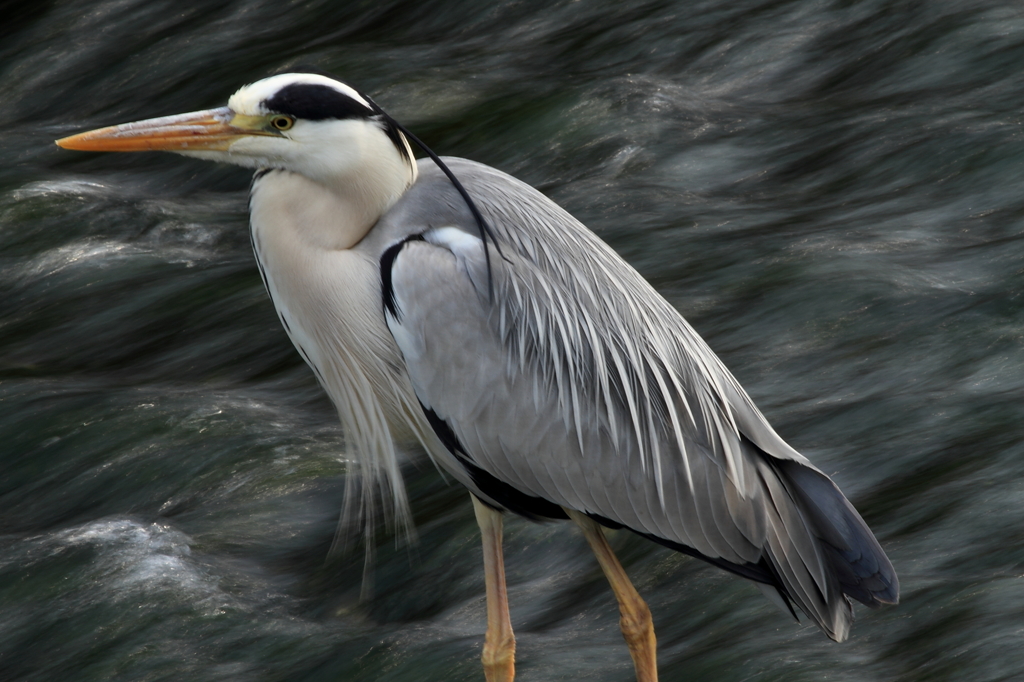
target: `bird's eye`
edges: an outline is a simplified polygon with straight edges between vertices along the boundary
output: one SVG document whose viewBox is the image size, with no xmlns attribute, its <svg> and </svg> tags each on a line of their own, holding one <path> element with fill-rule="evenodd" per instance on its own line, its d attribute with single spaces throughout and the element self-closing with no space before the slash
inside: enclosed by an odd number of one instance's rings
<svg viewBox="0 0 1024 682">
<path fill-rule="evenodd" d="M 291 129 L 295 123 L 294 119 L 288 116 L 279 115 L 281 116 L 274 116 L 269 123 L 274 128 L 280 131 L 285 131 Z"/>
</svg>

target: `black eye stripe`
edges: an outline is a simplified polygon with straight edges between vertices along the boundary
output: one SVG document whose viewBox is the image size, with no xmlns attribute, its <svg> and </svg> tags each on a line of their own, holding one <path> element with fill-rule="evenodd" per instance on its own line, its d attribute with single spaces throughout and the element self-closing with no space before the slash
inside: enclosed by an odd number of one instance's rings
<svg viewBox="0 0 1024 682">
<path fill-rule="evenodd" d="M 341 119 L 367 119 L 376 115 L 373 110 L 355 99 L 329 86 L 320 84 L 296 83 L 285 87 L 263 102 L 268 111 L 289 115 L 299 119 L 310 120 Z"/>
</svg>

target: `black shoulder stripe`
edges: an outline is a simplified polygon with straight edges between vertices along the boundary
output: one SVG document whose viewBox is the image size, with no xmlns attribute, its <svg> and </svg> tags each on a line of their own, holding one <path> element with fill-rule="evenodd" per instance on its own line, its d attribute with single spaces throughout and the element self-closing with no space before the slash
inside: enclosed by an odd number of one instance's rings
<svg viewBox="0 0 1024 682">
<path fill-rule="evenodd" d="M 457 459 L 465 469 L 481 492 L 499 504 L 503 508 L 534 521 L 545 519 L 566 519 L 569 518 L 560 506 L 542 498 L 529 495 L 498 479 L 469 460 L 463 447 L 448 423 L 442 419 L 431 409 L 427 408 L 420 403 L 429 423 L 437 436 L 445 446 Z"/>
<path fill-rule="evenodd" d="M 392 270 L 394 262 L 404 245 L 411 241 L 425 241 L 421 233 L 408 237 L 385 250 L 380 259 L 380 265 L 383 307 L 395 320 L 399 319 L 399 314 L 392 284 Z"/>
</svg>

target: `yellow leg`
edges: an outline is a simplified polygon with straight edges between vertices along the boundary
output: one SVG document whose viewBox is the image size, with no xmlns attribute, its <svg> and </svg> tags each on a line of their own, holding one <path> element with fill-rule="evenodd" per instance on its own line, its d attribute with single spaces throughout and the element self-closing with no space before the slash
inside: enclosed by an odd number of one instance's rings
<svg viewBox="0 0 1024 682">
<path fill-rule="evenodd" d="M 656 640 L 649 607 L 636 591 L 608 543 L 600 526 L 587 516 L 574 510 L 565 509 L 569 516 L 582 530 L 615 594 L 620 610 L 620 626 L 634 663 L 638 682 L 657 682 Z"/>
<path fill-rule="evenodd" d="M 487 682 L 512 682 L 514 675 L 515 640 L 511 625 L 508 607 L 502 549 L 502 533 L 503 529 L 502 514 L 482 503 L 475 495 L 471 495 L 478 524 L 481 529 L 485 571 L 488 623 L 482 659 Z"/>
</svg>

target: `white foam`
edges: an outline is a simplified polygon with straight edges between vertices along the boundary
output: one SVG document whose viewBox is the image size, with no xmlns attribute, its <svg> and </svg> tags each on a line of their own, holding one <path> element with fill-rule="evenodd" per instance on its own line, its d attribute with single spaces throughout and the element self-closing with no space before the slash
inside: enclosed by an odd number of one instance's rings
<svg viewBox="0 0 1024 682">
<path fill-rule="evenodd" d="M 98 550 L 94 569 L 104 576 L 103 584 L 114 600 L 135 600 L 142 593 L 167 592 L 207 611 L 218 611 L 230 598 L 219 589 L 214 578 L 209 575 L 192 559 L 191 538 L 167 524 L 155 523 L 143 523 L 130 518 L 109 518 L 95 521 L 55 534 L 51 540 L 58 551 L 68 547 L 90 546 Z"/>
</svg>

